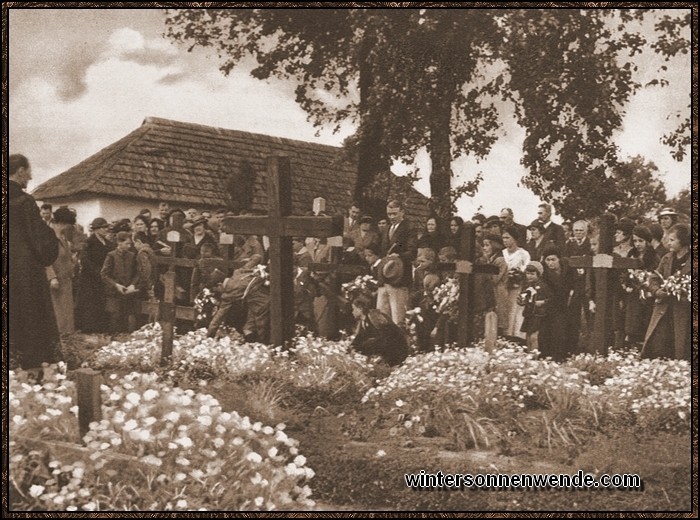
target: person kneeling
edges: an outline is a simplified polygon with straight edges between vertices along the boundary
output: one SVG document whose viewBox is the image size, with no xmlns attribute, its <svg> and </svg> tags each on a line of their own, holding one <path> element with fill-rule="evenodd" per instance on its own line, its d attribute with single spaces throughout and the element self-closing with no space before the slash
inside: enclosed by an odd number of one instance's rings
<svg viewBox="0 0 700 520">
<path fill-rule="evenodd" d="M 358 321 L 357 330 L 352 346 L 358 352 L 368 357 L 379 356 L 390 366 L 400 365 L 407 358 L 409 350 L 405 334 L 392 320 L 388 315 L 375 308 L 370 298 L 361 294 L 352 301 L 353 315 Z"/>
</svg>

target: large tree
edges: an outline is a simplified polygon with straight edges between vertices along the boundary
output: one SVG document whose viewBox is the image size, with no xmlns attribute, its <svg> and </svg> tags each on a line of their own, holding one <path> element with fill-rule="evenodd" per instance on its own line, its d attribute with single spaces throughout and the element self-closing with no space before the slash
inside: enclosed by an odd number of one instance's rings
<svg viewBox="0 0 700 520">
<path fill-rule="evenodd" d="M 648 162 L 641 156 L 637 156 L 616 166 L 613 171 L 614 191 L 611 196 L 612 200 L 606 209 L 620 216 L 631 216 L 643 218 L 653 218 L 657 211 L 666 201 L 666 190 L 664 184 L 658 177 L 659 170 L 653 162 Z M 595 214 L 586 214 L 586 218 L 596 216 Z"/>
<path fill-rule="evenodd" d="M 431 193 L 436 212 L 444 216 L 451 210 L 451 159 L 467 152 L 483 158 L 497 138 L 499 112 L 494 104 L 495 95 L 512 104 L 518 123 L 526 129 L 522 161 L 528 171 L 525 184 L 565 215 L 585 210 L 599 214 L 614 200 L 612 170 L 619 164 L 612 134 L 620 128 L 624 106 L 639 85 L 634 78 L 634 64 L 627 58 L 641 51 L 647 42 L 636 32 L 625 29 L 630 21 L 642 19 L 646 12 L 603 9 L 533 10 L 483 10 L 479 9 L 305 10 L 266 9 L 252 10 L 198 10 L 168 11 L 167 34 L 176 40 L 217 48 L 226 74 L 249 55 L 257 62 L 252 76 L 263 79 L 273 76 L 297 80 L 297 101 L 317 125 L 351 120 L 359 126 L 354 141 L 358 159 L 357 198 L 365 198 L 365 189 L 380 173 L 388 170 L 392 158 L 412 159 L 419 148 L 426 147 L 432 160 Z M 689 17 L 664 18 L 656 27 L 665 37 L 655 42 L 655 50 L 668 57 L 686 51 L 680 29 L 689 23 Z M 682 127 L 666 139 L 672 146 L 684 142 Z M 474 193 L 476 181 L 462 191 Z"/>
</svg>

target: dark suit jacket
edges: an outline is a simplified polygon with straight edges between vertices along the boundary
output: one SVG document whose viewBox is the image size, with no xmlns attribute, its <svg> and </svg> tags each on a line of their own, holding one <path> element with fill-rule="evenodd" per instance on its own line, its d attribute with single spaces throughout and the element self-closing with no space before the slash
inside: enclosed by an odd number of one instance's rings
<svg viewBox="0 0 700 520">
<path fill-rule="evenodd" d="M 399 287 L 412 287 L 412 264 L 416 257 L 417 249 L 417 240 L 415 231 L 405 218 L 397 227 L 392 237 L 389 239 L 389 233 L 391 226 L 385 230 L 382 235 L 380 256 L 384 257 L 390 254 L 398 254 L 402 259 L 404 264 L 403 275 Z"/>
<path fill-rule="evenodd" d="M 543 242 L 546 242 L 550 240 L 561 250 L 563 250 L 566 240 L 566 236 L 563 227 L 555 223 L 550 221 L 549 225 L 546 228 L 543 237 Z"/>
</svg>

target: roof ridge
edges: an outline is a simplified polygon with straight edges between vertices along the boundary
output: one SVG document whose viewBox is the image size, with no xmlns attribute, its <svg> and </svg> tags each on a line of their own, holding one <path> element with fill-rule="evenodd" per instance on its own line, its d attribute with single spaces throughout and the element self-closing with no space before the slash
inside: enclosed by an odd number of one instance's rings
<svg viewBox="0 0 700 520">
<path fill-rule="evenodd" d="M 221 127 L 168 119 L 155 116 L 147 116 L 143 121 L 142 126 L 153 124 L 168 124 L 172 126 L 186 127 L 191 129 L 193 127 L 208 131 L 214 130 L 218 131 L 234 133 L 257 137 L 266 140 L 277 139 L 281 140 L 284 144 L 309 146 L 309 145 L 332 150 L 336 152 L 342 149 L 342 146 L 337 146 L 291 138 L 267 134 L 251 132 L 243 130 Z"/>
</svg>

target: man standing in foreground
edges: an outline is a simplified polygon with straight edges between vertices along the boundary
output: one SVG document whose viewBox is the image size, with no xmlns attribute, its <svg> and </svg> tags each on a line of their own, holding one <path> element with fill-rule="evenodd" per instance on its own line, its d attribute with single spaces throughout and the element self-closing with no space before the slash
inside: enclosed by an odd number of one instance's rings
<svg viewBox="0 0 700 520">
<path fill-rule="evenodd" d="M 387 205 L 387 216 L 391 226 L 382 233 L 380 248 L 384 263 L 381 269 L 383 284 L 379 287 L 377 297 L 377 308 L 390 316 L 396 325 L 404 327 L 405 314 L 409 299 L 409 289 L 412 285 L 412 264 L 416 257 L 417 251 L 417 239 L 415 231 L 405 217 L 403 205 L 399 200 L 390 200 Z"/>
<path fill-rule="evenodd" d="M 24 192 L 31 177 L 31 165 L 24 155 L 15 154 L 9 156 L 9 186 L 8 201 L 9 223 L 9 344 L 10 366 L 25 369 L 40 368 L 43 362 L 57 362 L 59 355 L 59 335 L 44 267 L 52 265 L 58 255 L 58 240 L 55 233 L 42 219 L 34 197 Z"/>
</svg>

